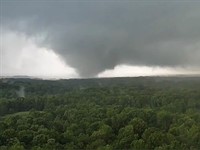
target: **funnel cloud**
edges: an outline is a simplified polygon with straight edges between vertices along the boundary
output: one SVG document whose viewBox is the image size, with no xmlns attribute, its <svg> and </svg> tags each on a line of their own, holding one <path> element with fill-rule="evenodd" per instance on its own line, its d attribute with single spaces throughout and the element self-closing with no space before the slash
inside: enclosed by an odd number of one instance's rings
<svg viewBox="0 0 200 150">
<path fill-rule="evenodd" d="M 112 69 L 121 64 L 157 67 L 191 67 L 200 68 L 200 2 L 194 1 L 189 2 L 187 1 L 157 1 L 153 0 L 145 1 L 85 1 L 39 1 L 21 1 L 1 0 L 2 4 L 1 19 L 0 25 L 4 31 L 16 31 L 24 34 L 28 37 L 35 38 L 39 46 L 51 49 L 63 59 L 66 63 L 75 68 L 81 77 L 92 77 L 108 69 Z"/>
</svg>

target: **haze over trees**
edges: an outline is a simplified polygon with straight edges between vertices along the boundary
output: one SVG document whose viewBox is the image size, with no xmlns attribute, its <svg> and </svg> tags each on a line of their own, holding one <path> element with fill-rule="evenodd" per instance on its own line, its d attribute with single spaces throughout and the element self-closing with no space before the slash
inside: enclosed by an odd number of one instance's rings
<svg viewBox="0 0 200 150">
<path fill-rule="evenodd" d="M 99 79 L 60 80 L 53 81 L 28 79 L 0 79 L 0 149 L 5 150 L 18 150 L 29 149 L 33 150 L 74 149 L 97 149 L 101 150 L 128 149 L 134 149 L 141 150 L 145 149 L 168 150 L 173 149 L 182 150 L 186 149 L 196 150 L 200 149 L 200 77 L 140 77 L 136 78 L 121 78 Z M 22 97 L 17 93 L 24 88 L 24 94 Z"/>
</svg>

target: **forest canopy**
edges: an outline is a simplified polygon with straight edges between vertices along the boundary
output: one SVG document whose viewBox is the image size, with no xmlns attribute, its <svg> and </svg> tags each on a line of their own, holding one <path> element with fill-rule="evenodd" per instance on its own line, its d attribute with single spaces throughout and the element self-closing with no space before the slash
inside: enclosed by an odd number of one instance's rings
<svg viewBox="0 0 200 150">
<path fill-rule="evenodd" d="M 17 150 L 29 149 L 33 150 L 74 149 L 96 149 L 103 150 L 126 149 L 147 149 L 168 150 L 173 149 L 182 150 L 186 149 L 196 150 L 200 149 L 200 77 L 138 77 L 136 78 L 118 78 L 96 79 L 86 79 L 54 80 L 56 81 L 33 79 L 0 79 L 0 149 L 5 150 Z"/>
</svg>

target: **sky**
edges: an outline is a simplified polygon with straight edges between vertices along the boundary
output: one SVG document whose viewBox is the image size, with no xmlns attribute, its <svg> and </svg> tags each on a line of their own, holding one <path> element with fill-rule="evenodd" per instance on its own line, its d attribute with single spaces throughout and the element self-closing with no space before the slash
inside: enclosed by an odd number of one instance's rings
<svg viewBox="0 0 200 150">
<path fill-rule="evenodd" d="M 81 1 L 57 0 L 0 0 L 0 26 L 1 40 L 0 44 L 1 52 L 1 71 L 0 69 L 1 76 L 7 76 L 24 75 L 42 77 L 47 78 L 51 77 L 60 78 L 77 78 L 100 77 L 142 76 L 161 75 L 192 74 L 200 74 L 200 1 L 172 0 L 142 0 L 138 1 L 104 0 L 85 0 Z"/>
</svg>

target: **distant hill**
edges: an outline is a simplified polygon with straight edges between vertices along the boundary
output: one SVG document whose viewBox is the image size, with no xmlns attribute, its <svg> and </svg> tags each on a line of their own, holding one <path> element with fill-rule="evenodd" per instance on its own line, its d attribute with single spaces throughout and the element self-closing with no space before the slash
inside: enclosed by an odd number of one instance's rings
<svg viewBox="0 0 200 150">
<path fill-rule="evenodd" d="M 17 75 L 13 76 L 0 76 L 0 79 L 4 78 L 8 78 L 11 79 L 9 78 L 18 79 L 41 79 L 38 77 L 31 76 L 23 75 Z"/>
</svg>

